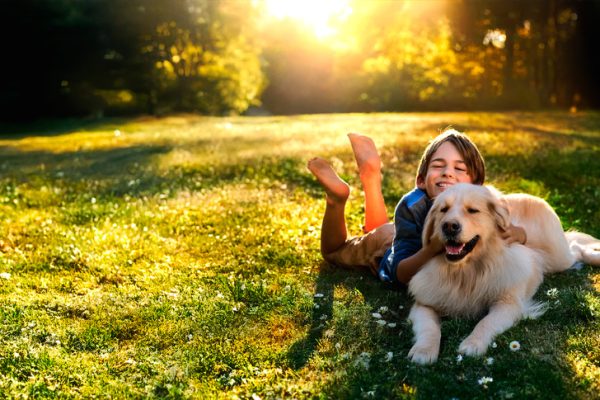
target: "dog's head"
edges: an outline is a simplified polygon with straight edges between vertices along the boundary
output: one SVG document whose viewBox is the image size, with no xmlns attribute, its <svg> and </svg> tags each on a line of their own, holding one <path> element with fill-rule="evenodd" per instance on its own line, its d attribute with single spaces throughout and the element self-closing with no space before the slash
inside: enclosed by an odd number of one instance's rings
<svg viewBox="0 0 600 400">
<path fill-rule="evenodd" d="M 436 198 L 432 207 L 426 219 L 423 235 L 423 243 L 427 244 L 434 238 L 439 240 L 445 245 L 445 258 L 451 262 L 457 262 L 489 250 L 490 243 L 498 243 L 500 239 L 497 228 L 504 229 L 509 225 L 509 213 L 506 205 L 495 190 L 487 187 L 463 183 L 454 185 L 446 190 Z"/>
</svg>

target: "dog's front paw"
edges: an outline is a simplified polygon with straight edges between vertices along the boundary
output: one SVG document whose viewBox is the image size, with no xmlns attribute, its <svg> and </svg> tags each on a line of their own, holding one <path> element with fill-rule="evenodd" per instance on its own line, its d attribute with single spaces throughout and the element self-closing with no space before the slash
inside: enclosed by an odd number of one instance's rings
<svg viewBox="0 0 600 400">
<path fill-rule="evenodd" d="M 464 354 L 468 356 L 479 356 L 485 354 L 485 353 L 489 344 L 472 336 L 465 338 L 459 346 L 458 351 L 459 353 Z"/>
<path fill-rule="evenodd" d="M 409 352 L 408 356 L 412 362 L 423 365 L 431 364 L 437 361 L 439 352 L 439 348 L 432 346 L 426 346 L 416 343 Z"/>
</svg>

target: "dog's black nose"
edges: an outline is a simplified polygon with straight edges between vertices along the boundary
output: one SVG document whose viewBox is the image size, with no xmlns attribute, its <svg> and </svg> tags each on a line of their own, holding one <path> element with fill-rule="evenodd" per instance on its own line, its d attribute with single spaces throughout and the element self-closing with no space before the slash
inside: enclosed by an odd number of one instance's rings
<svg viewBox="0 0 600 400">
<path fill-rule="evenodd" d="M 450 237 L 458 235 L 461 231 L 461 226 L 458 222 L 454 221 L 449 221 L 442 224 L 442 230 L 445 235 Z"/>
</svg>

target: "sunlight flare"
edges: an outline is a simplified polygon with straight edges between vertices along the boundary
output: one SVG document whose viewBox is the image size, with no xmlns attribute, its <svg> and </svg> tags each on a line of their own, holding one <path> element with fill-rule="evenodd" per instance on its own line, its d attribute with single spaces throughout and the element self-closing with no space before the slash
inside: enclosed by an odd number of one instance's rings
<svg viewBox="0 0 600 400">
<path fill-rule="evenodd" d="M 332 25 L 332 20 L 337 19 L 344 20 L 352 13 L 352 9 L 349 4 L 349 0 L 323 0 L 319 1 L 315 0 L 300 1 L 290 0 L 265 0 L 265 7 L 267 12 L 274 17 L 280 19 L 289 18 L 297 20 L 311 28 L 317 38 L 323 39 L 334 35 L 337 31 Z"/>
</svg>

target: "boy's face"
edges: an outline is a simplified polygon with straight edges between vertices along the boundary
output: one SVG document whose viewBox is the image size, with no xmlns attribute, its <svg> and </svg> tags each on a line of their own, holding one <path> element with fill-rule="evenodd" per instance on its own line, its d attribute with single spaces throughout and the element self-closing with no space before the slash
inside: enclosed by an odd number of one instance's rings
<svg viewBox="0 0 600 400">
<path fill-rule="evenodd" d="M 424 179 L 418 177 L 417 185 L 420 189 L 425 190 L 429 197 L 433 199 L 447 188 L 457 183 L 472 183 L 472 177 L 467 173 L 467 168 L 462 156 L 451 142 L 444 142 L 433 155 L 427 169 L 426 175 Z"/>
</svg>

